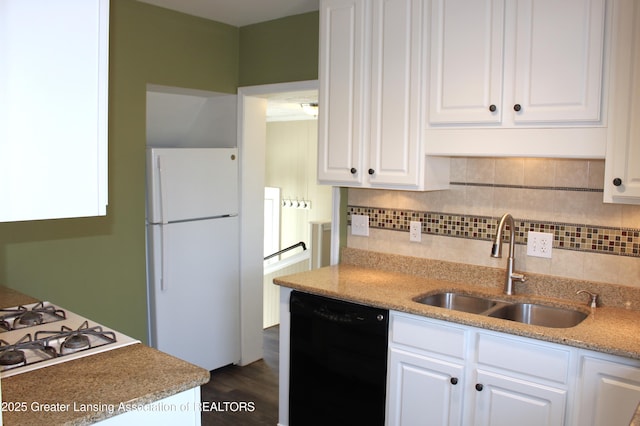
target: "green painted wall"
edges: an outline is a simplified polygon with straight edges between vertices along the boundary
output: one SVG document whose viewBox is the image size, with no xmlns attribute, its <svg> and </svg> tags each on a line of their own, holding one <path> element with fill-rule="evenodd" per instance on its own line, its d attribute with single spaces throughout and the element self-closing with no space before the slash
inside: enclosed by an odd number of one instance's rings
<svg viewBox="0 0 640 426">
<path fill-rule="evenodd" d="M 151 83 L 235 94 L 238 86 L 304 80 L 317 78 L 317 14 L 312 13 L 256 25 L 242 29 L 152 6 L 132 0 L 112 0 L 110 15 L 109 197 L 108 213 L 106 217 L 11 223 L 0 223 L 0 283 L 40 299 L 51 301 L 146 342 L 147 319 L 145 249 L 145 150 L 146 84 Z M 291 34 L 300 34 L 302 28 L 305 35 L 299 41 L 284 43 Z M 287 57 L 287 51 L 295 56 L 286 66 L 276 61 Z M 239 66 L 251 67 L 250 73 L 240 73 Z M 240 74 L 246 75 L 241 85 Z"/>
<path fill-rule="evenodd" d="M 314 80 L 318 78 L 319 12 L 312 12 L 247 26 L 240 28 L 240 61 L 239 78 L 240 86 L 247 86 L 297 81 Z"/>
<path fill-rule="evenodd" d="M 146 83 L 152 83 L 231 93 L 235 93 L 238 85 L 239 28 L 173 12 L 131 0 L 112 0 L 110 15 L 109 195 L 108 215 L 104 217 L 0 224 L 0 282 L 40 299 L 49 300 L 140 339 L 146 340 L 145 191 L 145 149 Z"/>
</svg>

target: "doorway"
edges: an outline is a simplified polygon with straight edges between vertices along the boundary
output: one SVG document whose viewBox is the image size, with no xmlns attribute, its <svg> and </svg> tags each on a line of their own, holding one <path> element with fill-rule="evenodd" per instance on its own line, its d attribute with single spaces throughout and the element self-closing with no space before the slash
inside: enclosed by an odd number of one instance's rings
<svg viewBox="0 0 640 426">
<path fill-rule="evenodd" d="M 324 233 L 314 232 L 315 228 L 330 226 L 331 210 L 331 187 L 317 184 L 317 149 L 318 135 L 317 114 L 306 114 L 301 107 L 306 101 L 317 102 L 317 91 L 291 92 L 268 98 L 267 111 L 265 185 L 279 189 L 280 198 L 276 204 L 265 198 L 265 205 L 278 206 L 275 215 L 277 223 L 273 225 L 265 223 L 265 242 L 271 234 L 276 244 L 275 249 L 264 253 L 266 257 L 263 286 L 263 326 L 267 328 L 279 324 L 280 314 L 279 287 L 273 284 L 273 279 L 280 276 L 306 271 L 312 268 L 312 258 L 323 245 L 329 245 L 330 238 L 323 239 Z M 271 211 L 265 208 L 265 221 Z"/>
<path fill-rule="evenodd" d="M 270 99 L 294 99 L 296 94 L 307 94 L 318 90 L 318 81 L 308 81 L 248 87 L 240 88 L 238 92 L 238 142 L 241 168 L 241 185 L 242 189 L 241 208 L 241 323 L 242 330 L 241 355 L 241 366 L 262 358 L 263 304 L 263 279 L 264 237 L 265 233 L 264 216 L 264 190 L 267 185 L 267 169 L 268 135 L 274 132 L 267 120 Z M 323 187 L 328 194 L 321 203 L 327 212 L 322 219 L 332 221 L 334 191 L 329 187 Z M 293 202 L 309 198 L 305 194 L 288 196 L 287 192 L 282 191 L 282 197 Z M 295 166 L 309 173 L 308 165 Z M 314 170 L 310 175 L 315 186 L 316 179 Z M 316 134 L 315 144 L 317 144 L 317 127 L 311 132 Z M 281 227 L 287 224 L 288 220 L 281 220 Z M 313 171 L 317 162 L 314 155 Z M 294 177 L 294 181 L 299 182 L 300 178 Z M 287 127 L 279 124 L 274 127 Z M 317 148 L 311 149 L 316 154 Z M 312 211 L 314 203 L 311 199 Z"/>
</svg>

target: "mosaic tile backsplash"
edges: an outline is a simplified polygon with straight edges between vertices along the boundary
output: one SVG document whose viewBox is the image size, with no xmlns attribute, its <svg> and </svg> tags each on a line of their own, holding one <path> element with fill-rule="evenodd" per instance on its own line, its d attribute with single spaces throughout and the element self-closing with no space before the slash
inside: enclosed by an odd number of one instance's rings
<svg viewBox="0 0 640 426">
<path fill-rule="evenodd" d="M 349 205 L 347 213 L 347 225 L 351 225 L 351 214 L 368 215 L 370 228 L 384 229 L 396 231 L 409 232 L 410 221 L 422 221 L 422 233 L 449 237 L 491 241 L 495 235 L 499 217 L 479 216 L 382 208 Z M 618 228 L 578 224 L 534 221 L 523 218 L 514 218 L 515 226 L 516 244 L 527 244 L 527 231 L 554 233 L 553 248 L 623 256 L 640 257 L 640 229 Z"/>
</svg>

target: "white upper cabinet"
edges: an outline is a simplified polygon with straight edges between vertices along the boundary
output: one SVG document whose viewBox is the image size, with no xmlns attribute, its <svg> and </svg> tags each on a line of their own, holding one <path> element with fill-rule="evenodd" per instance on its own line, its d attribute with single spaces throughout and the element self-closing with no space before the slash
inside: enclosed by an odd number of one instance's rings
<svg viewBox="0 0 640 426">
<path fill-rule="evenodd" d="M 395 184 L 419 187 L 423 152 L 421 145 L 422 138 L 420 120 L 422 86 L 418 72 L 421 66 L 422 50 L 421 28 L 424 7 L 423 2 L 410 0 L 386 0 L 373 3 L 373 15 L 371 57 L 371 91 L 370 110 L 368 116 L 370 133 L 369 138 L 369 153 L 366 167 L 371 186 Z"/>
<path fill-rule="evenodd" d="M 614 53 L 612 59 L 612 98 L 605 168 L 604 201 L 609 202 L 632 204 L 640 204 L 640 119 L 640 49 L 640 3 L 636 0 L 620 0 L 615 3 L 614 11 L 617 24 L 613 36 Z"/>
<path fill-rule="evenodd" d="M 105 215 L 107 202 L 107 145 L 109 0 L 1 0 L 0 5 L 0 152 L 0 221 L 13 221 Z"/>
<path fill-rule="evenodd" d="M 318 176 L 321 183 L 337 185 L 421 190 L 446 188 L 448 184 L 448 160 L 425 158 L 423 146 L 425 87 L 422 79 L 424 64 L 424 38 L 423 23 L 426 11 L 426 3 L 419 0 L 387 0 L 371 2 L 364 0 L 325 0 L 320 3 L 319 132 L 319 155 Z"/>
<path fill-rule="evenodd" d="M 601 93 L 604 55 L 605 13 L 605 0 L 517 0 L 515 43 L 514 92 L 508 98 L 505 90 L 504 111 L 512 117 L 514 123 L 599 123 L 601 116 Z"/>
<path fill-rule="evenodd" d="M 438 155 L 604 158 L 607 137 L 607 63 L 610 21 L 610 3 L 604 0 L 432 0 L 428 31 L 430 35 L 428 76 L 429 82 L 429 109 L 425 118 L 428 124 L 425 140 L 427 154 Z"/>
<path fill-rule="evenodd" d="M 611 18 L 614 1 L 602 0 L 322 0 L 320 4 L 320 52 L 319 179 L 321 183 L 350 186 L 408 189 L 440 189 L 448 171 L 438 156 L 498 156 L 604 158 L 608 139 L 610 62 L 614 46 L 611 34 L 617 23 Z"/>
<path fill-rule="evenodd" d="M 319 106 L 318 175 L 320 181 L 362 184 L 364 177 L 362 166 L 362 146 L 365 140 L 363 120 L 366 90 L 365 68 L 364 57 L 366 37 L 365 28 L 365 17 L 368 7 L 368 2 L 361 0 L 326 0 L 320 3 L 320 31 L 319 54 L 320 58 L 319 73 L 320 86 L 319 95 Z"/>
<path fill-rule="evenodd" d="M 433 0 L 431 19 L 431 44 L 430 85 L 431 89 L 429 119 L 431 123 L 492 123 L 497 124 L 501 122 L 502 108 L 504 49 L 503 45 L 505 0 L 479 0 L 465 1 Z"/>
<path fill-rule="evenodd" d="M 522 0 L 506 2 L 502 0 L 433 0 L 431 19 L 431 62 L 430 66 L 431 96 L 429 118 L 431 124 L 498 124 L 511 127 L 519 124 L 600 122 L 605 16 L 605 0 Z"/>
</svg>

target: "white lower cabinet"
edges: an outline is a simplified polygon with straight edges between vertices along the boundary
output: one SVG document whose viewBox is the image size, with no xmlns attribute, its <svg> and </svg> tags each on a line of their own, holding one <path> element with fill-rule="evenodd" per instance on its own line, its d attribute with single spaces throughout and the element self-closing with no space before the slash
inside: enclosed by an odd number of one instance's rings
<svg viewBox="0 0 640 426">
<path fill-rule="evenodd" d="M 469 420 L 469 424 L 480 425 L 510 425 L 529 426 L 560 425 L 564 424 L 567 390 L 544 385 L 533 381 L 519 379 L 512 377 L 487 371 L 477 370 L 475 392 L 472 397 L 475 401 L 473 418 Z"/>
<path fill-rule="evenodd" d="M 428 425 L 451 425 L 462 424 L 465 375 L 466 373 L 464 358 L 467 342 L 467 333 L 463 327 L 440 321 L 434 321 L 416 316 L 391 312 L 390 317 L 387 404 L 387 425 L 409 426 Z"/>
<path fill-rule="evenodd" d="M 579 384 L 579 390 L 576 401 L 577 426 L 628 426 L 640 400 L 640 362 L 624 358 L 586 351 L 580 351 L 581 380 Z"/>
<path fill-rule="evenodd" d="M 473 418 L 468 420 L 469 424 L 482 425 L 510 425 L 517 421 L 520 426 L 561 425 L 565 424 L 569 375 L 572 364 L 572 349 L 565 347 L 514 336 L 482 331 L 477 331 L 473 336 L 475 351 L 467 357 L 475 361 L 474 365 L 476 374 L 473 381 L 475 407 Z"/>
<path fill-rule="evenodd" d="M 391 312 L 387 401 L 387 426 L 448 425 L 534 426 L 549 425 L 598 426 L 628 426 L 640 401 L 640 360 L 636 360 L 452 323 L 398 312 Z"/>
<path fill-rule="evenodd" d="M 197 426 L 201 425 L 200 396 L 200 386 L 179 393 L 142 406 L 126 402 L 122 403 L 124 413 L 104 420 L 98 423 L 103 426 L 136 425 L 152 424 L 156 426 L 190 425 Z M 114 409 L 120 409 L 120 405 L 116 405 Z"/>
<path fill-rule="evenodd" d="M 407 426 L 460 424 L 462 416 L 462 391 L 461 380 L 465 368 L 460 363 L 444 361 L 421 354 L 414 353 L 391 347 L 389 361 L 392 369 L 389 373 L 389 388 L 392 397 L 389 401 L 387 417 L 387 424 Z"/>
<path fill-rule="evenodd" d="M 400 313 L 393 313 L 391 317 L 388 386 L 387 425 L 517 425 L 521 426 L 563 425 L 568 423 L 567 405 L 571 373 L 574 363 L 573 348 L 533 340 Z"/>
</svg>

